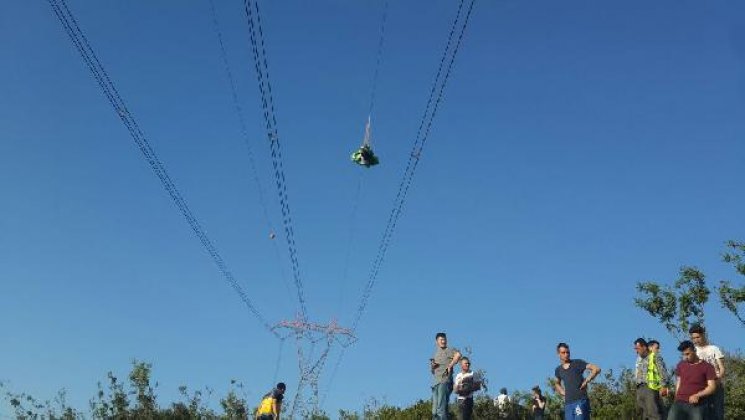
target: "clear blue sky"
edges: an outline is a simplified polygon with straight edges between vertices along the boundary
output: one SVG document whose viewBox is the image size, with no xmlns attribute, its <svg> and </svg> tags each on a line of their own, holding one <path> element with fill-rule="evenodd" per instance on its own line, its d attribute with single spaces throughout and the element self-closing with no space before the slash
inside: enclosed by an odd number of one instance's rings
<svg viewBox="0 0 745 420">
<path fill-rule="evenodd" d="M 570 342 L 574 355 L 612 369 L 633 363 L 632 341 L 639 335 L 661 337 L 666 358 L 676 360 L 672 337 L 632 304 L 637 280 L 673 281 L 682 264 L 698 265 L 714 283 L 735 273 L 718 260 L 726 239 L 744 239 L 745 107 L 745 6 L 739 2 L 650 1 L 555 3 L 551 2 L 479 1 L 402 217 L 359 332 L 359 342 L 349 350 L 331 387 L 326 372 L 320 389 L 328 394 L 324 408 L 332 414 L 340 407 L 358 409 L 372 396 L 398 405 L 429 397 L 428 363 L 436 331 L 446 331 L 455 347 L 472 346 L 474 367 L 487 369 L 493 387 L 524 388 L 543 382 L 558 362 L 553 348 L 558 341 Z M 103 97 L 46 2 L 14 0 L 0 4 L 0 193 L 0 328 L 3 338 L 0 377 L 16 389 L 47 399 L 64 386 L 73 405 L 84 407 L 109 369 L 124 376 L 133 358 L 152 362 L 163 405 L 177 399 L 177 386 L 211 387 L 223 396 L 232 377 L 245 382 L 251 405 L 271 384 L 279 347 L 225 283 Z M 367 111 L 382 1 L 261 2 L 289 193 L 310 317 L 319 322 L 350 322 L 387 218 L 457 4 L 450 1 L 391 2 L 373 129 L 381 165 L 367 171 L 349 163 L 349 153 L 359 144 Z M 293 316 L 295 305 L 282 280 L 289 270 L 281 235 L 271 241 L 240 134 L 206 1 L 88 2 L 70 0 L 70 7 L 191 207 L 259 309 L 272 323 Z M 280 225 L 242 1 L 219 1 L 217 6 L 273 224 Z M 713 341 L 729 350 L 743 347 L 743 329 L 712 300 L 707 317 Z M 294 389 L 298 373 L 290 342 L 281 356 L 280 376 Z M 351 222 L 361 172 L 362 188 L 354 228 Z M 349 276 L 342 276 L 349 248 Z"/>
</svg>

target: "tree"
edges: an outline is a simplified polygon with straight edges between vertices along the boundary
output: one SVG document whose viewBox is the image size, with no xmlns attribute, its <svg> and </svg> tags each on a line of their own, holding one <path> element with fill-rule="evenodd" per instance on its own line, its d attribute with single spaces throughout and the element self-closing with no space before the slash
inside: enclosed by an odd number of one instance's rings
<svg viewBox="0 0 745 420">
<path fill-rule="evenodd" d="M 721 306 L 731 312 L 745 327 L 745 316 L 739 310 L 739 305 L 745 303 L 745 283 L 738 287 L 732 285 L 729 281 L 722 280 L 718 288 L 718 290 Z M 730 240 L 726 243 L 730 251 L 724 253 L 722 257 L 723 261 L 733 265 L 735 269 L 740 275 L 745 276 L 745 242 L 738 242 Z"/>
<path fill-rule="evenodd" d="M 727 373 L 725 383 L 725 419 L 730 420 L 745 419 L 745 356 L 740 353 L 726 353 L 724 362 L 727 368 Z"/>
<path fill-rule="evenodd" d="M 231 419 L 246 419 L 248 415 L 247 405 L 245 395 L 239 396 L 236 392 L 235 387 L 237 387 L 243 395 L 243 384 L 233 379 L 231 381 L 231 387 L 226 397 L 220 400 L 220 403 L 226 416 Z"/>
<path fill-rule="evenodd" d="M 704 305 L 708 300 L 710 293 L 705 281 L 705 275 L 695 267 L 685 266 L 680 269 L 680 274 L 673 287 L 660 285 L 653 282 L 647 282 L 637 283 L 636 289 L 642 296 L 634 299 L 635 305 L 644 310 L 661 322 L 666 329 L 678 339 L 682 340 L 686 337 L 689 328 L 692 323 L 704 324 Z"/>
</svg>

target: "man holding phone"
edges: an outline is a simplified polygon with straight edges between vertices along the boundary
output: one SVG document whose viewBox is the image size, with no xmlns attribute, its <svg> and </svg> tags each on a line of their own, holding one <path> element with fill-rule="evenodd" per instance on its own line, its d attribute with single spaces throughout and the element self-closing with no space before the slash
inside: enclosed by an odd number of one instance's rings
<svg viewBox="0 0 745 420">
<path fill-rule="evenodd" d="M 447 346 L 447 338 L 445 332 L 440 332 L 436 334 L 436 348 L 433 356 L 430 360 L 430 369 L 432 376 L 432 416 L 433 420 L 448 420 L 448 406 L 449 398 L 453 388 L 453 367 L 457 364 L 461 357 L 461 353 L 456 349 Z"/>
</svg>

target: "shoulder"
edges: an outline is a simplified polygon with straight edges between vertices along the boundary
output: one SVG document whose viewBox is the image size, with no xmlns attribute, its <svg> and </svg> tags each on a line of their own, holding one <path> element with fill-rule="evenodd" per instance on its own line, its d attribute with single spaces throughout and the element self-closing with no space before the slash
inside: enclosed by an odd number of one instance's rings
<svg viewBox="0 0 745 420">
<path fill-rule="evenodd" d="M 723 358 L 724 356 L 721 350 L 718 346 L 713 345 L 709 345 L 711 353 L 715 355 L 717 359 L 718 358 Z"/>
<path fill-rule="evenodd" d="M 588 364 L 585 360 L 581 359 L 577 359 L 572 361 L 572 366 L 575 366 L 579 368 L 584 369 Z"/>
</svg>

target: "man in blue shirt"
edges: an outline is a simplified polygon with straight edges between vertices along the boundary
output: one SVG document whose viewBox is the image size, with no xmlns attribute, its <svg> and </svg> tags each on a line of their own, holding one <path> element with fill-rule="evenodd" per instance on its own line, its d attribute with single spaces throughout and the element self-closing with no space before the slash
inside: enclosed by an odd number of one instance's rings
<svg viewBox="0 0 745 420">
<path fill-rule="evenodd" d="M 557 344 L 557 350 L 561 363 L 555 370 L 555 375 L 556 381 L 554 386 L 557 393 L 565 398 L 565 420 L 590 420 L 590 405 L 587 393 L 587 385 L 600 373 L 601 369 L 597 366 L 580 359 L 571 360 L 569 346 L 564 342 Z M 584 373 L 586 370 L 590 370 L 591 374 L 585 378 Z"/>
</svg>

